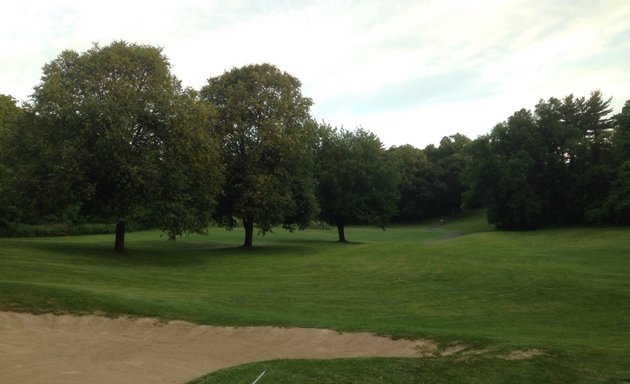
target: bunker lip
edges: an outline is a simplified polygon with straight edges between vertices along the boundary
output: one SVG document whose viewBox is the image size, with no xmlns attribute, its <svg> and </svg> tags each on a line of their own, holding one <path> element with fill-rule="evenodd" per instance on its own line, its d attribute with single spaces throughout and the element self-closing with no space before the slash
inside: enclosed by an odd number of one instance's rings
<svg viewBox="0 0 630 384">
<path fill-rule="evenodd" d="M 155 318 L 107 317 L 99 315 L 43 314 L 0 312 L 0 382 L 59 383 L 183 383 L 213 371 L 246 363 L 268 360 L 297 358 L 310 359 L 323 359 L 349 357 L 431 357 L 454 354 L 452 349 L 439 347 L 436 342 L 426 339 L 412 340 L 396 339 L 365 333 L 347 333 L 324 329 L 268 327 L 232 327 L 201 325 L 183 321 L 163 321 Z"/>
</svg>

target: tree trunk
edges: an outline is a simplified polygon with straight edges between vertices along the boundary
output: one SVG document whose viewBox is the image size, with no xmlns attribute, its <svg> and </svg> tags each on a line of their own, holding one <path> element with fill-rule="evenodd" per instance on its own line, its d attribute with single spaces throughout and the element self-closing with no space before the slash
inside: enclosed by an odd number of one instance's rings
<svg viewBox="0 0 630 384">
<path fill-rule="evenodd" d="M 253 218 L 249 217 L 247 218 L 243 218 L 243 224 L 245 231 L 245 241 L 243 245 L 244 248 L 252 248 L 253 246 L 253 231 L 254 223 Z"/>
<path fill-rule="evenodd" d="M 345 225 L 342 224 L 338 224 L 337 227 L 338 230 L 339 242 L 346 242 L 345 233 Z"/>
<path fill-rule="evenodd" d="M 124 250 L 125 232 L 125 224 L 124 220 L 118 220 L 117 225 L 116 223 L 115 245 L 114 250 L 118 252 L 123 252 Z"/>
</svg>

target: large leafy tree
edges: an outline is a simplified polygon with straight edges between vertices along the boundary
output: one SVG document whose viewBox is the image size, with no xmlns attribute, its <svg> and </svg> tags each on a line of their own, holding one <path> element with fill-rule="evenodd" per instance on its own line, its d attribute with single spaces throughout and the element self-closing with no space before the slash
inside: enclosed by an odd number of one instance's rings
<svg viewBox="0 0 630 384">
<path fill-rule="evenodd" d="M 320 132 L 321 140 L 317 161 L 319 188 L 320 214 L 321 219 L 336 226 L 338 230 L 339 241 L 346 242 L 345 226 L 352 224 L 372 224 L 384 227 L 395 212 L 398 199 L 398 176 L 393 162 L 389 161 L 379 139 L 373 134 L 362 129 L 351 131 L 322 126 Z"/>
<path fill-rule="evenodd" d="M 164 137 L 164 143 L 160 160 L 156 165 L 156 170 L 159 177 L 156 188 L 151 192 L 152 200 L 148 206 L 148 217 L 172 238 L 187 232 L 205 232 L 210 221 L 223 186 L 223 168 L 220 162 L 220 149 L 215 135 L 216 111 L 213 106 L 200 98 L 198 92 L 188 89 L 176 96 L 173 101 L 174 112 Z"/>
<path fill-rule="evenodd" d="M 312 152 L 315 140 L 315 126 L 309 112 L 312 101 L 301 94 L 299 79 L 269 64 L 259 64 L 235 68 L 217 77 L 211 78 L 201 91 L 203 97 L 218 108 L 218 126 L 223 164 L 225 168 L 226 185 L 216 213 L 219 224 L 229 229 L 241 222 L 245 230 L 244 247 L 252 247 L 254 226 L 264 233 L 281 224 L 289 229 L 306 227 L 316 211 L 315 184 L 312 174 Z"/>
<path fill-rule="evenodd" d="M 209 128 L 212 112 L 192 92 L 182 90 L 180 83 L 171 73 L 168 61 L 159 48 L 120 41 L 104 47 L 96 45 L 86 52 L 64 51 L 53 61 L 45 65 L 41 82 L 35 89 L 32 107 L 48 146 L 54 154 L 50 160 L 50 185 L 62 188 L 56 192 L 60 204 L 76 204 L 83 214 L 111 218 L 116 221 L 115 250 L 124 250 L 125 221 L 153 209 L 162 215 L 154 215 L 154 222 L 174 236 L 186 229 L 198 230 L 202 227 L 219 188 L 218 152 Z"/>
</svg>

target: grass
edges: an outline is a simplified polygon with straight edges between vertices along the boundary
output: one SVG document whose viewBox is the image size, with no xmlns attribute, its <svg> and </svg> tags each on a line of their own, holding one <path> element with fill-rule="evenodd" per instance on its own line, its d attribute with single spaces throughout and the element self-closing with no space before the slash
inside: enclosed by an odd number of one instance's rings
<svg viewBox="0 0 630 384">
<path fill-rule="evenodd" d="M 282 360 L 250 364 L 223 370 L 195 380 L 189 384 L 251 383 L 265 370 L 258 384 L 272 383 L 277 384 L 327 384 L 350 383 L 373 384 L 389 383 L 402 384 L 426 384 L 477 383 L 481 384 L 526 383 L 581 383 L 581 378 L 577 372 L 555 365 L 544 359 L 517 362 L 482 358 L 463 360 L 451 358 L 429 359 L 396 359 L 374 358 L 370 359 L 304 360 Z"/>
<path fill-rule="evenodd" d="M 630 382 L 630 228 L 575 228 L 515 233 L 492 231 L 479 214 L 453 221 L 393 227 L 385 231 L 364 227 L 347 228 L 348 244 L 336 243 L 336 231 L 312 230 L 290 234 L 281 230 L 256 239 L 253 251 L 240 248 L 243 232 L 212 229 L 209 236 L 188 236 L 174 242 L 165 241 L 158 232 L 148 231 L 128 234 L 126 253 L 121 256 L 112 252 L 112 235 L 24 239 L 0 239 L 0 308 L 39 312 L 94 312 L 154 316 L 220 325 L 271 325 L 331 328 L 346 331 L 366 331 L 398 337 L 431 337 L 446 343 L 460 341 L 473 345 L 488 345 L 498 352 L 521 348 L 541 348 L 548 355 L 527 361 L 508 361 L 478 357 L 462 361 L 450 357 L 425 360 L 387 359 L 358 359 L 323 361 L 283 361 L 254 364 L 215 373 L 205 379 L 208 383 L 248 382 L 231 378 L 255 375 L 250 382 L 268 365 L 271 375 L 259 384 L 291 382 L 387 383 L 426 382 Z M 319 371 L 316 382 L 299 375 Z M 380 377 L 369 367 L 379 367 Z M 363 377 L 355 380 L 342 376 Z"/>
</svg>

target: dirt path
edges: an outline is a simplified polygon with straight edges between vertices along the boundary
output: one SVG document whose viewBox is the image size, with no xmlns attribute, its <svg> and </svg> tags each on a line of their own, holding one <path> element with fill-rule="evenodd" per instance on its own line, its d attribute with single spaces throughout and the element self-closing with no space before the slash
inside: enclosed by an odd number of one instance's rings
<svg viewBox="0 0 630 384">
<path fill-rule="evenodd" d="M 437 351 L 436 343 L 426 340 L 394 340 L 365 333 L 341 333 L 329 330 L 267 327 L 214 327 L 178 321 L 165 323 L 146 318 L 109 318 L 95 315 L 83 316 L 0 312 L 0 383 L 118 383 L 183 383 L 214 370 L 256 361 L 290 358 L 327 358 L 381 356 L 412 357 Z"/>
</svg>

